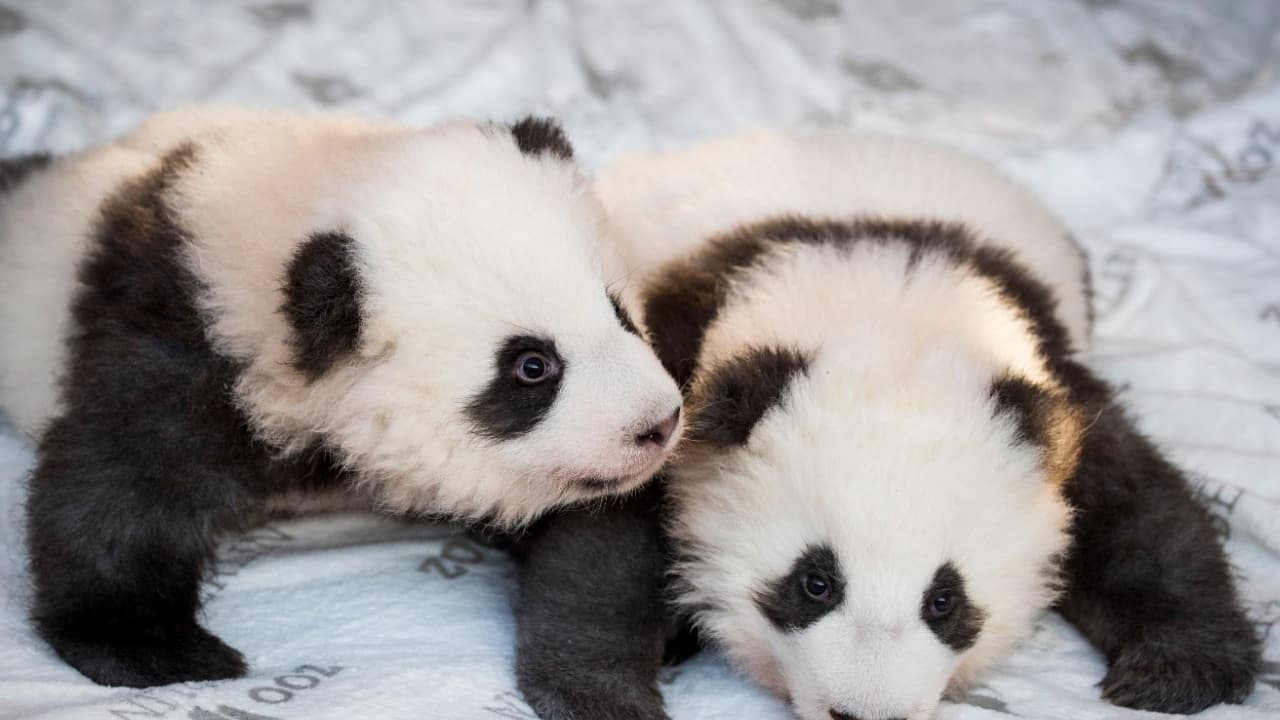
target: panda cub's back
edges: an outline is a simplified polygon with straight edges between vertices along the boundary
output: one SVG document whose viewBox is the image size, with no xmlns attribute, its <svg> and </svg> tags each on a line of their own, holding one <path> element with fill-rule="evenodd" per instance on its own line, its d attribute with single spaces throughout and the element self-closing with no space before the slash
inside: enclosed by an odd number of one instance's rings
<svg viewBox="0 0 1280 720">
<path fill-rule="evenodd" d="M 1057 295 L 1060 320 L 1067 326 L 1076 350 L 1087 349 L 1089 325 L 1085 283 L 1086 261 L 1064 228 L 1035 197 L 982 162 L 955 151 L 910 140 L 871 135 L 852 138 L 838 135 L 790 136 L 776 132 L 757 132 L 667 153 L 622 158 L 598 177 L 596 186 L 620 236 L 620 249 L 629 267 L 648 277 L 669 260 L 699 248 L 706 239 L 764 219 L 794 216 L 816 221 L 867 218 L 956 221 L 979 233 L 978 242 L 1008 249 Z"/>
</svg>

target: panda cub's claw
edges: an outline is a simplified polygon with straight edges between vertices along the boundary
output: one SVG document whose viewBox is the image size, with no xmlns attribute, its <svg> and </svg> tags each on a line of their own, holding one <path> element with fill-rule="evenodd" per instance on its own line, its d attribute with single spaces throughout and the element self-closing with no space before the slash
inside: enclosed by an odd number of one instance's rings
<svg viewBox="0 0 1280 720">
<path fill-rule="evenodd" d="M 59 657 L 99 685 L 144 688 L 180 682 L 220 680 L 242 677 L 247 673 L 247 664 L 241 654 L 195 623 L 163 629 L 151 628 L 138 637 L 86 638 L 72 637 L 50 638 Z"/>
<path fill-rule="evenodd" d="M 1103 697 L 1114 704 L 1135 709 L 1164 713 L 1193 714 L 1218 703 L 1240 703 L 1251 693 L 1258 670 L 1256 654 L 1225 648 L 1192 652 L 1178 645 L 1141 642 L 1122 650 L 1100 683 Z"/>
</svg>

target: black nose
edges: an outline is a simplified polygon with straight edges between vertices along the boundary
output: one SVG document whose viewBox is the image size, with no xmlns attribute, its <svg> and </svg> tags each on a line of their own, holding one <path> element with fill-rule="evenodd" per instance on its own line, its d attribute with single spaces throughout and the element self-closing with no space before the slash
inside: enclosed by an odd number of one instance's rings
<svg viewBox="0 0 1280 720">
<path fill-rule="evenodd" d="M 680 410 L 678 406 L 675 411 L 667 418 L 636 437 L 636 443 L 642 446 L 651 444 L 660 447 L 665 446 L 675 429 L 680 415 Z"/>
</svg>

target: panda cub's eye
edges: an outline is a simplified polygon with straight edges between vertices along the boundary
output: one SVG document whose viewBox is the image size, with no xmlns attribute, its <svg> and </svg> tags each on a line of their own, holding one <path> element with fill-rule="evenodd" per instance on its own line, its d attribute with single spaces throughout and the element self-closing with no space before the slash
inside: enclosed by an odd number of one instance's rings
<svg viewBox="0 0 1280 720">
<path fill-rule="evenodd" d="M 514 373 L 517 380 L 521 383 L 527 385 L 536 385 L 556 375 L 559 370 L 557 363 L 545 354 L 537 351 L 526 351 L 519 355 L 514 364 Z"/>
<path fill-rule="evenodd" d="M 811 599 L 818 601 L 824 601 L 830 598 L 832 589 L 832 584 L 829 578 L 821 573 L 808 573 L 802 580 L 802 587 L 806 595 Z"/>
<path fill-rule="evenodd" d="M 934 619 L 941 619 L 946 617 L 951 614 L 956 604 L 952 591 L 946 590 L 932 594 L 927 603 L 927 610 L 930 617 Z"/>
</svg>

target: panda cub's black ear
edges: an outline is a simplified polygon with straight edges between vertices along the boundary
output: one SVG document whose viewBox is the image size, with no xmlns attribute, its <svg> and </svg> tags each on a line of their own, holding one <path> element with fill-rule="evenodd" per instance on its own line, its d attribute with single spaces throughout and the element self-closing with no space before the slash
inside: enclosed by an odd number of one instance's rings
<svg viewBox="0 0 1280 720">
<path fill-rule="evenodd" d="M 530 115 L 509 126 L 518 147 L 523 153 L 534 157 L 549 153 L 564 161 L 573 160 L 573 150 L 564 131 L 555 120 L 548 117 L 539 117 Z"/>
<path fill-rule="evenodd" d="M 1005 374 L 995 379 L 989 389 L 995 415 L 1009 417 L 1013 422 L 1016 442 L 1033 445 L 1041 449 L 1045 468 L 1053 483 L 1063 483 L 1074 473 L 1078 462 L 1084 427 L 1082 411 L 1064 393 L 1052 391 L 1025 378 L 1010 374 Z"/>
<path fill-rule="evenodd" d="M 318 379 L 340 359 L 354 353 L 359 348 L 362 320 L 361 303 L 362 285 L 355 254 L 355 241 L 350 235 L 339 231 L 315 233 L 298 246 L 287 268 L 281 310 L 290 324 L 294 367 L 310 381 Z"/>
<path fill-rule="evenodd" d="M 787 348 L 755 347 L 724 362 L 711 371 L 696 392 L 689 431 L 691 440 L 721 448 L 745 444 L 755 426 L 768 410 L 780 404 L 792 379 L 808 369 L 810 359 L 797 350 Z"/>
</svg>

